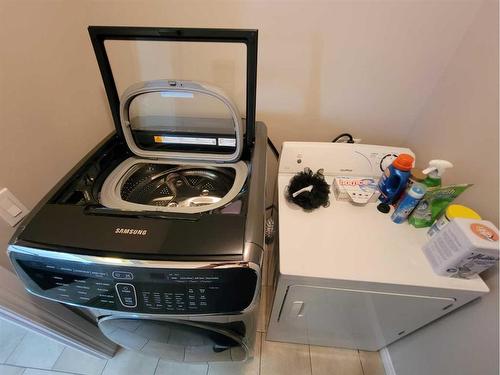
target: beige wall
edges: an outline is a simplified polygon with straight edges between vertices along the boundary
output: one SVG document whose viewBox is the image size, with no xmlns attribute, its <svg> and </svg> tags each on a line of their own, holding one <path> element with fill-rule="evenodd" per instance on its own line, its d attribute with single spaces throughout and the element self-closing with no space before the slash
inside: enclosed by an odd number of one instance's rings
<svg viewBox="0 0 500 375">
<path fill-rule="evenodd" d="M 454 55 L 432 94 L 427 98 L 426 103 L 409 134 L 407 141 L 417 155 L 420 162 L 432 159 L 448 159 L 454 163 L 455 167 L 449 170 L 444 177 L 444 183 L 475 183 L 473 187 L 457 200 L 477 210 L 484 218 L 498 225 L 499 219 L 499 126 L 498 108 L 499 104 L 498 83 L 498 1 L 487 1 L 478 14 L 474 22 Z"/>
<path fill-rule="evenodd" d="M 498 108 L 499 104 L 498 85 L 498 2 L 488 1 L 483 5 L 423 110 L 409 136 L 409 143 L 421 159 L 447 157 L 456 164 L 446 177 L 446 182 L 472 182 L 476 185 L 458 200 L 478 210 L 482 216 L 498 225 L 499 171 L 498 153 L 499 149 Z M 499 310 L 498 267 L 481 275 L 490 288 L 490 293 L 481 299 L 389 346 L 389 351 L 398 375 L 438 374 L 442 375 L 469 374 L 498 375 L 499 363 Z"/>
<path fill-rule="evenodd" d="M 88 9 L 88 19 L 90 23 L 105 24 L 155 25 L 259 28 L 259 42 L 258 118 L 267 122 L 273 139 L 279 144 L 284 140 L 329 140 L 347 128 L 369 142 L 398 144 L 403 141 L 423 104 L 460 41 L 478 6 L 478 1 L 325 1 L 216 1 L 104 2 L 95 2 Z"/>
</svg>

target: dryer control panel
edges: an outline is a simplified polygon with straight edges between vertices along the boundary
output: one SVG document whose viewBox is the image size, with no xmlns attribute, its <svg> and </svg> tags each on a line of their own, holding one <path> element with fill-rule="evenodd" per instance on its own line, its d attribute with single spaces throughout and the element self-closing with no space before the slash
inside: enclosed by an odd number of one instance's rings
<svg viewBox="0 0 500 375">
<path fill-rule="evenodd" d="M 60 302 L 92 308 L 153 314 L 201 314 L 241 312 L 251 304 L 256 290 L 258 278 L 257 273 L 251 268 L 238 266 L 225 268 L 187 269 L 156 268 L 121 266 L 53 259 L 22 253 L 11 253 L 11 258 L 18 274 L 31 292 L 39 296 Z"/>
</svg>

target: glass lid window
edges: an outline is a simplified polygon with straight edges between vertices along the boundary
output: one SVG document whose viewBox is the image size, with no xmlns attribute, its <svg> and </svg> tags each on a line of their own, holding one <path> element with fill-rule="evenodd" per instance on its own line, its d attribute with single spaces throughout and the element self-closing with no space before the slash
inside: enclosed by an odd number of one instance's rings
<svg viewBox="0 0 500 375">
<path fill-rule="evenodd" d="M 194 150 L 232 153 L 236 146 L 235 121 L 229 108 L 220 99 L 208 94 L 188 91 L 164 90 L 137 95 L 129 103 L 128 111 L 130 126 L 135 143 L 142 149 Z"/>
</svg>

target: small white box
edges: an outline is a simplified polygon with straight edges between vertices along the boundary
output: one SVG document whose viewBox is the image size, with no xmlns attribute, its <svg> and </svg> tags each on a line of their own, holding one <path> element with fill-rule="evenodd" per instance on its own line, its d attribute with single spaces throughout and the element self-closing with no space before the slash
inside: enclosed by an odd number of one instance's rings
<svg viewBox="0 0 500 375">
<path fill-rule="evenodd" d="M 499 251 L 499 239 L 498 230 L 490 221 L 472 219 L 456 218 L 430 239 L 428 243 L 424 245 L 423 250 L 434 271 L 440 275 L 452 277 L 470 278 L 496 264 L 500 258 Z"/>
<path fill-rule="evenodd" d="M 378 199 L 377 180 L 372 177 L 336 176 L 333 185 L 336 199 L 342 201 L 350 201 L 357 204 L 365 204 L 369 202 L 374 202 Z"/>
</svg>

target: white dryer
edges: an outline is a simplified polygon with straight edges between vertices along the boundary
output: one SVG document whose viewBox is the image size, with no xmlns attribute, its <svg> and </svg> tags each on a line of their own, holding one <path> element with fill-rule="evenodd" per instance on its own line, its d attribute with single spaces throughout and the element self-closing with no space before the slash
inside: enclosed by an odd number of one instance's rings
<svg viewBox="0 0 500 375">
<path fill-rule="evenodd" d="M 314 171 L 322 168 L 328 184 L 332 185 L 335 176 L 342 175 L 379 177 L 383 169 L 401 152 L 413 154 L 409 149 L 356 144 L 287 142 L 283 144 L 278 176 L 279 238 L 279 256 L 274 303 L 269 323 L 267 339 L 271 340 L 376 351 L 438 318 L 487 293 L 489 289 L 479 276 L 470 281 L 435 275 L 420 248 L 427 240 L 426 229 L 416 229 L 407 224 L 394 224 L 388 215 L 378 212 L 374 202 L 363 206 L 355 206 L 348 202 L 336 201 L 334 195 L 330 194 L 330 205 L 308 213 L 285 199 L 285 190 L 291 178 L 306 167 Z"/>
</svg>

